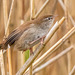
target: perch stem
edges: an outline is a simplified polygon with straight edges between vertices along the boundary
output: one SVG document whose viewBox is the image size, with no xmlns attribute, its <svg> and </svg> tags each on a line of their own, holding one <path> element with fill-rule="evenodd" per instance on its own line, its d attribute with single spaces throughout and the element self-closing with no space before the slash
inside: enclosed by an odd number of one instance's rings
<svg viewBox="0 0 75 75">
<path fill-rule="evenodd" d="M 75 66 L 74 66 L 69 74 L 69 75 L 73 75 L 73 74 L 75 71 Z"/>
<path fill-rule="evenodd" d="M 64 36 L 55 44 L 46 52 L 36 61 L 32 64 L 34 65 L 33 69 L 37 67 L 39 65 L 46 59 L 55 51 L 64 43 L 67 39 L 75 33 L 75 27 L 74 27 Z"/>
<path fill-rule="evenodd" d="M 38 66 L 35 70 L 34 68 L 33 74 L 34 74 L 48 66 L 50 64 L 57 60 L 61 57 L 68 52 L 74 48 L 71 46 L 69 47 L 63 51 L 62 52 L 51 59 L 39 67 Z"/>
<path fill-rule="evenodd" d="M 4 75 L 5 75 L 5 69 L 4 62 L 3 53 L 1 49 L 0 54 L 0 58 L 1 70 L 1 74 Z"/>
</svg>

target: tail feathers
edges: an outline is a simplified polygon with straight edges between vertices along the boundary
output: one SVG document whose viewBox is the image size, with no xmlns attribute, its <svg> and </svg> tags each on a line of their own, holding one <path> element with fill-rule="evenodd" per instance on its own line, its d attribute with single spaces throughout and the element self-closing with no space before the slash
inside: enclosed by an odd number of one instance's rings
<svg viewBox="0 0 75 75">
<path fill-rule="evenodd" d="M 0 49 L 3 49 L 3 44 L 0 44 Z"/>
<path fill-rule="evenodd" d="M 5 49 L 4 43 L 1 43 L 0 46 L 0 50 L 3 49 Z"/>
</svg>

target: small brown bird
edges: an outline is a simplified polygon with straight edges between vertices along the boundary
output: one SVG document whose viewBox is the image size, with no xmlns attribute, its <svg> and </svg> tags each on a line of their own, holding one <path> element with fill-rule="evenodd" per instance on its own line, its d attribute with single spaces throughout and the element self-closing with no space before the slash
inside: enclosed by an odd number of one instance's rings
<svg viewBox="0 0 75 75">
<path fill-rule="evenodd" d="M 44 15 L 46 16 L 42 16 L 36 19 L 23 24 L 24 25 L 22 25 L 18 27 L 14 30 L 13 29 L 12 33 L 10 33 L 7 39 L 1 44 L 0 45 L 0 49 L 7 49 L 9 44 L 9 46 L 10 46 L 14 44 L 14 50 L 23 51 L 24 51 L 31 48 L 35 45 L 39 43 L 46 35 L 48 33 L 49 29 L 53 23 L 54 19 L 55 16 L 51 15 Z"/>
</svg>

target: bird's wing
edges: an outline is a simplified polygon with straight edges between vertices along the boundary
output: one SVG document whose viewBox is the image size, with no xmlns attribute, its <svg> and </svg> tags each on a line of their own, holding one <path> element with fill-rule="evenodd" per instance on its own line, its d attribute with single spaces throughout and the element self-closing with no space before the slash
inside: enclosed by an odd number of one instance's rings
<svg viewBox="0 0 75 75">
<path fill-rule="evenodd" d="M 21 36 L 23 32 L 15 30 L 8 36 L 8 38 L 6 40 L 5 45 L 9 45 L 7 44 L 11 45 Z"/>
<path fill-rule="evenodd" d="M 13 43 L 14 45 L 14 42 L 20 38 L 24 31 L 25 33 L 26 29 L 27 31 L 29 27 L 30 28 L 29 24 L 28 26 L 24 25 L 22 25 L 20 26 L 14 30 L 13 31 L 13 32 L 9 34 L 8 38 L 6 40 L 5 44 L 3 44 L 7 46 L 9 43 L 10 47 Z"/>
</svg>

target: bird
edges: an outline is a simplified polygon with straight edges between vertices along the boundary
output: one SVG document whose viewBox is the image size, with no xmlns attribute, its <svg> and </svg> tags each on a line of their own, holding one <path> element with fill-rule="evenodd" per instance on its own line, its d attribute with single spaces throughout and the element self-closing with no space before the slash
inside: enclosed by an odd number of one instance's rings
<svg viewBox="0 0 75 75">
<path fill-rule="evenodd" d="M 6 50 L 8 48 L 8 44 L 10 46 L 14 45 L 14 50 L 19 51 L 27 51 L 25 50 L 30 49 L 37 44 L 41 42 L 43 42 L 44 39 L 52 25 L 54 21 L 55 17 L 54 15 L 43 15 L 45 16 L 41 16 L 33 20 L 29 21 L 28 21 L 25 23 L 21 25 L 12 31 L 8 36 L 0 45 L 0 51 L 2 49 Z"/>
</svg>

